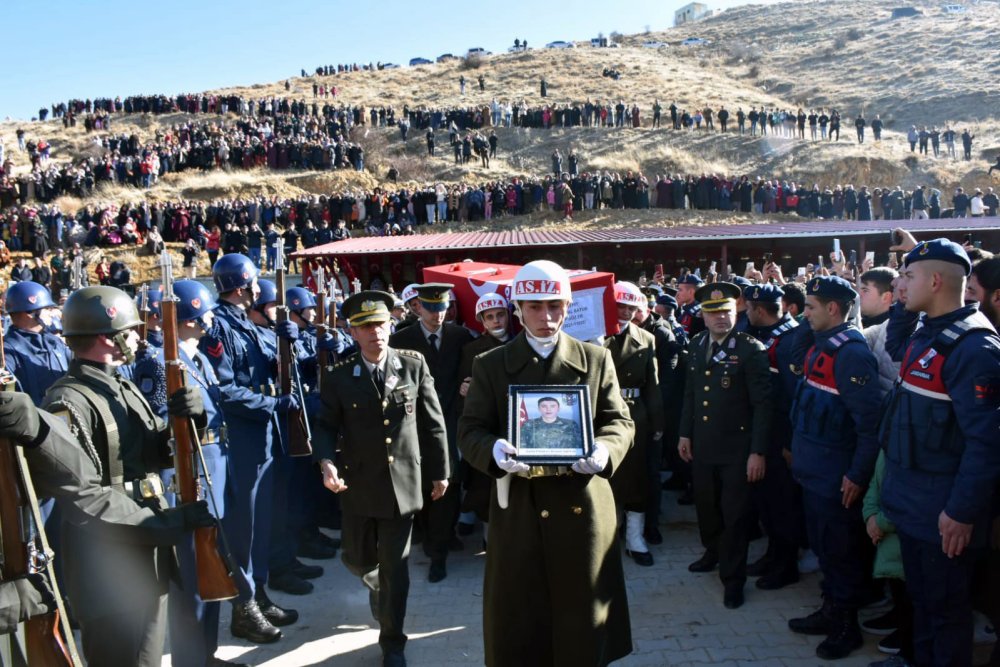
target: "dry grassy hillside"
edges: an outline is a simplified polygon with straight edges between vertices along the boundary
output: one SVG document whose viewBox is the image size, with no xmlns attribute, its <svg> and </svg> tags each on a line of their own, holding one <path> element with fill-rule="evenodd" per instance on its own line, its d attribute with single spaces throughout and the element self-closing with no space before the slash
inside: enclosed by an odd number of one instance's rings
<svg viewBox="0 0 1000 667">
<path fill-rule="evenodd" d="M 761 139 L 697 132 L 573 128 L 552 130 L 499 129 L 501 157 L 488 169 L 456 165 L 441 136 L 436 158 L 427 158 L 421 131 L 403 145 L 396 130 L 356 127 L 353 138 L 365 144 L 367 172 L 244 172 L 170 175 L 146 193 L 127 188 L 110 188 L 100 192 L 94 201 L 133 199 L 208 199 L 254 195 L 289 196 L 382 185 L 388 165 L 395 164 L 411 186 L 437 180 L 470 182 L 547 173 L 553 149 L 578 151 L 582 170 L 640 170 L 651 179 L 660 172 L 746 174 L 823 184 L 914 185 L 924 182 L 942 188 L 989 185 L 985 162 L 1000 153 L 1000 94 L 993 83 L 1000 72 L 1000 45 L 996 28 L 1000 7 L 987 4 L 969 6 L 966 15 L 944 16 L 935 2 L 915 2 L 926 14 L 917 18 L 889 19 L 894 3 L 836 0 L 739 7 L 697 23 L 657 33 L 625 36 L 619 49 L 532 50 L 525 53 L 491 55 L 475 68 L 456 61 L 413 68 L 357 73 L 321 79 L 339 87 L 336 103 L 422 107 L 485 106 L 493 97 L 539 104 L 538 83 L 543 76 L 549 84 L 548 103 L 622 99 L 639 104 L 645 124 L 649 123 L 653 98 L 682 107 L 762 106 L 793 109 L 799 106 L 837 106 L 845 116 L 841 142 L 821 145 L 780 138 Z M 910 152 L 902 133 L 911 124 L 942 124 L 952 121 L 976 134 L 973 162 L 918 157 Z M 18 170 L 27 167 L 25 156 L 16 151 L 15 128 L 25 126 L 31 137 L 48 139 L 58 160 L 94 152 L 93 138 L 80 127 L 67 131 L 58 120 L 44 123 L 0 123 L 0 132 Z M 121 117 L 112 130 L 152 139 L 157 129 L 188 120 L 220 122 L 221 118 L 176 114 L 157 117 Z M 311 101 L 314 78 L 290 78 L 291 91 L 285 92 L 284 81 L 219 91 L 257 97 L 276 95 Z M 869 119 L 880 112 L 889 128 L 881 145 L 855 144 L 852 115 L 862 108 Z M 689 35 L 710 39 L 707 46 L 683 47 L 678 43 Z M 601 76 L 603 67 L 617 68 L 623 75 L 618 82 Z M 667 41 L 668 47 L 651 49 L 640 46 L 647 40 Z M 459 95 L 458 77 L 467 78 L 466 96 Z M 475 80 L 482 73 L 487 89 L 480 93 Z M 83 202 L 63 201 L 70 210 Z M 537 220 L 518 219 L 519 224 L 538 224 Z M 644 224 L 647 216 L 638 216 L 632 224 Z"/>
</svg>

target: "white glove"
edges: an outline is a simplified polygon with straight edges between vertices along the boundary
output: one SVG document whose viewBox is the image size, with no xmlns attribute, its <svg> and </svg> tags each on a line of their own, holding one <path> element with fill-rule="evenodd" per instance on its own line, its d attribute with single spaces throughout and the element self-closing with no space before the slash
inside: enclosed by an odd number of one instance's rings
<svg viewBox="0 0 1000 667">
<path fill-rule="evenodd" d="M 517 461 L 509 456 L 516 454 L 516 448 L 510 443 L 504 439 L 498 439 L 495 443 L 493 449 L 493 457 L 499 468 L 507 473 L 515 473 L 528 471 L 530 467 L 526 464 Z"/>
<path fill-rule="evenodd" d="M 609 460 L 609 453 L 607 447 L 599 441 L 595 441 L 591 455 L 585 459 L 580 459 L 570 467 L 572 470 L 580 474 L 587 474 L 592 475 L 601 473 L 607 467 Z"/>
</svg>

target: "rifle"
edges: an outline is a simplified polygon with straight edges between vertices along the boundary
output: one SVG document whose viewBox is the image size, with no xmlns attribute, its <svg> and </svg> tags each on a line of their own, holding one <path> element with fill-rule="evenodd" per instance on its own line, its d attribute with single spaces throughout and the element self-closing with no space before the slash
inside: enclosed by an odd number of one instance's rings
<svg viewBox="0 0 1000 667">
<path fill-rule="evenodd" d="M 139 301 L 139 314 L 140 318 L 139 337 L 141 345 L 147 342 L 148 331 L 148 319 L 150 310 L 149 305 L 149 286 L 145 282 L 140 288 Z"/>
<path fill-rule="evenodd" d="M 277 373 L 280 393 L 284 395 L 295 393 L 300 407 L 288 411 L 287 416 L 288 454 L 293 457 L 312 456 L 311 436 L 307 418 L 304 408 L 304 398 L 297 374 L 297 364 L 291 342 L 282 338 L 278 338 Z M 277 322 L 281 323 L 289 321 L 289 311 L 286 304 L 285 291 L 285 277 L 284 240 L 280 239 L 275 245 L 277 252 L 275 268 L 275 280 L 277 295 Z"/>
<path fill-rule="evenodd" d="M 237 596 L 238 591 L 232 577 L 233 570 L 220 553 L 217 540 L 219 529 L 218 525 L 195 529 L 193 537 L 197 570 L 199 595 L 205 602 L 230 599 Z M 211 499 L 214 505 L 214 493 L 194 426 L 191 420 L 183 417 L 170 417 L 174 445 L 175 485 L 180 503 L 195 502 L 199 497 L 196 453 L 202 464 Z M 178 355 L 177 300 L 173 292 L 172 260 L 166 250 L 161 255 L 162 283 L 161 316 L 164 338 L 164 362 L 166 378 L 167 395 L 171 396 L 186 385 L 183 364 Z M 224 533 L 221 540 L 225 543 Z"/>
<path fill-rule="evenodd" d="M 8 439 L 2 438 L 0 442 L 0 536 L 4 580 L 13 580 L 36 572 L 44 575 L 56 601 L 56 609 L 49 613 L 28 619 L 25 623 L 26 662 L 33 667 L 79 667 L 80 661 L 54 572 L 53 555 L 46 538 L 37 499 L 23 451 Z M 13 376 L 4 370 L 4 356 L 0 331 L 0 391 L 13 391 L 15 383 Z"/>
<path fill-rule="evenodd" d="M 316 326 L 317 340 L 323 340 L 328 330 L 326 315 L 326 286 L 324 282 L 324 273 L 323 269 L 320 265 L 314 272 L 314 278 L 317 290 L 316 289 L 317 312 Z M 319 388 L 321 388 L 326 374 L 326 369 L 330 362 L 329 357 L 329 352 L 325 350 L 318 350 L 318 368 L 317 383 Z"/>
<path fill-rule="evenodd" d="M 80 253 L 73 258 L 70 281 L 70 291 L 74 291 L 80 289 L 83 285 L 83 258 Z"/>
</svg>

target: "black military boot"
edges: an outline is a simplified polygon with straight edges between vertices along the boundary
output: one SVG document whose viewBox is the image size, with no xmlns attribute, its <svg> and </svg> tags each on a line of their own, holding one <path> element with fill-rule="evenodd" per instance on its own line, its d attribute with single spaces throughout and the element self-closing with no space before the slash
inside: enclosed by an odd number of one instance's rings
<svg viewBox="0 0 1000 667">
<path fill-rule="evenodd" d="M 251 642 L 260 644 L 273 643 L 282 637 L 281 631 L 270 622 L 262 613 L 256 600 L 252 599 L 245 602 L 237 602 L 233 604 L 230 632 L 235 637 L 245 639 Z"/>
<path fill-rule="evenodd" d="M 290 625 L 294 623 L 298 620 L 299 615 L 297 611 L 293 609 L 285 609 L 280 607 L 270 600 L 265 591 L 263 585 L 258 585 L 255 594 L 255 599 L 263 616 L 272 624 L 280 627 Z"/>
<path fill-rule="evenodd" d="M 789 619 L 788 624 L 789 629 L 796 633 L 810 635 L 828 635 L 834 630 L 837 620 L 835 615 L 836 611 L 832 603 L 827 600 L 824 600 L 823 606 L 818 610 L 805 617 Z"/>
<path fill-rule="evenodd" d="M 836 622 L 835 626 L 826 639 L 817 646 L 816 653 L 819 658 L 826 660 L 835 660 L 845 658 L 864 644 L 857 618 L 857 610 L 850 610 L 838 609 L 835 616 Z"/>
</svg>

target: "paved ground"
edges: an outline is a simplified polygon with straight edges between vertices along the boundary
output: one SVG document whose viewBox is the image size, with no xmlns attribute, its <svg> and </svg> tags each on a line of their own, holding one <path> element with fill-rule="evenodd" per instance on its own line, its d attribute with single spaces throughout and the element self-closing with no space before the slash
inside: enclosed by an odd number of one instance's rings
<svg viewBox="0 0 1000 667">
<path fill-rule="evenodd" d="M 656 562 L 652 568 L 638 567 L 627 557 L 625 565 L 635 651 L 618 665 L 797 665 L 813 667 L 823 663 L 813 653 L 819 639 L 792 634 L 785 625 L 788 618 L 811 612 L 818 604 L 818 574 L 806 576 L 798 585 L 767 593 L 747 584 L 747 602 L 740 610 L 730 611 L 722 606 L 722 590 L 716 574 L 692 575 L 686 565 L 701 555 L 693 508 L 676 506 L 673 493 L 665 493 L 662 526 L 665 544 L 652 548 Z M 321 562 L 327 570 L 312 595 L 301 597 L 272 593 L 274 600 L 301 611 L 300 622 L 284 630 L 284 639 L 270 646 L 257 646 L 232 638 L 228 631 L 228 605 L 224 605 L 219 657 L 270 667 L 300 667 L 308 665 L 380 666 L 376 629 L 370 616 L 366 589 L 337 560 Z M 407 622 L 409 640 L 406 653 L 410 666 L 482 665 L 481 584 L 485 555 L 470 547 L 482 544 L 479 532 L 465 540 L 467 549 L 449 558 L 449 577 L 438 585 L 426 582 L 428 560 L 417 547 L 411 557 L 411 585 Z M 866 646 L 849 659 L 837 662 L 838 667 L 853 667 L 886 657 L 877 652 L 874 637 L 866 637 Z M 751 546 L 751 559 L 765 547 L 761 539 Z"/>
</svg>

